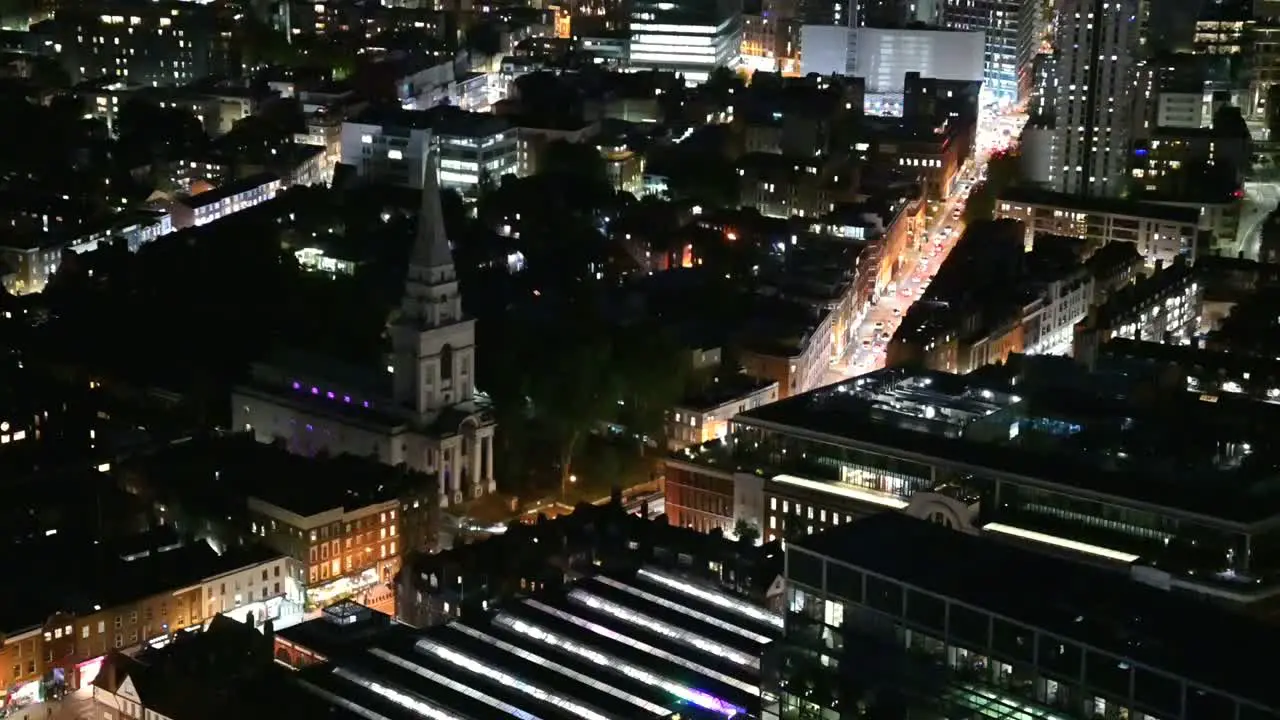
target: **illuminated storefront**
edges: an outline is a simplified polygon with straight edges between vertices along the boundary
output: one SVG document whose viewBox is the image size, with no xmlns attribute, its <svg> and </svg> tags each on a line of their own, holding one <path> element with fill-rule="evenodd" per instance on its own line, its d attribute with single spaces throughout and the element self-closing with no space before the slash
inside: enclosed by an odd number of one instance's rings
<svg viewBox="0 0 1280 720">
<path fill-rule="evenodd" d="M 9 708 L 18 707 L 41 702 L 43 698 L 43 685 L 41 681 L 37 680 L 33 680 L 18 686 L 6 695 L 3 707 Z"/>
<path fill-rule="evenodd" d="M 90 686 L 97 677 L 101 669 L 105 656 L 98 656 L 98 657 L 76 664 L 76 674 L 78 681 L 76 687 L 83 688 Z"/>
<path fill-rule="evenodd" d="M 343 599 L 348 599 L 361 594 L 377 585 L 380 581 L 379 573 L 377 568 L 370 567 L 359 573 L 341 577 L 332 581 L 306 589 L 306 606 L 310 609 L 321 608 Z"/>
</svg>

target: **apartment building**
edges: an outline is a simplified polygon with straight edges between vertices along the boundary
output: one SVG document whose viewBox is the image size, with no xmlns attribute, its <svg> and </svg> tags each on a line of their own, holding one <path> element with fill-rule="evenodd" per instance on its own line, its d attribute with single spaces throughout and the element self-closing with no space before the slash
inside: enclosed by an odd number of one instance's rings
<svg viewBox="0 0 1280 720">
<path fill-rule="evenodd" d="M 118 78 L 121 82 L 152 87 L 184 85 L 205 77 L 234 75 L 234 53 L 230 43 L 230 25 L 234 19 L 219 5 L 182 2 L 141 2 L 137 0 L 114 0 L 105 4 L 60 6 L 52 21 L 52 32 L 64 49 L 64 63 L 73 78 Z"/>
<path fill-rule="evenodd" d="M 161 528 L 140 536 L 101 542 L 92 537 L 67 534 L 50 535 L 36 547 L 23 547 L 21 552 L 35 555 L 11 564 L 16 572 L 25 564 L 44 567 L 48 578 L 0 616 L 0 687 L 8 688 L 7 703 L 35 701 L 57 691 L 84 687 L 95 678 L 107 653 L 165 645 L 177 632 L 201 630 L 211 618 L 228 613 L 259 627 L 267 620 L 295 623 L 301 615 L 300 597 L 288 581 L 298 578 L 298 569 L 284 556 L 261 545 L 238 546 L 219 554 L 207 542 L 194 542 Z M 58 578 L 48 577 L 47 568 L 60 567 Z"/>
<path fill-rule="evenodd" d="M 699 392 L 684 399 L 667 413 L 667 437 L 669 450 L 677 450 L 692 445 L 698 445 L 728 434 L 731 420 L 735 414 L 778 400 L 778 385 L 776 381 L 760 380 L 743 375 L 716 378 Z"/>
<path fill-rule="evenodd" d="M 1053 190 L 1097 197 L 1117 197 L 1122 190 L 1132 132 L 1132 98 L 1135 85 L 1139 32 L 1133 20 L 1137 13 L 1137 0 L 1066 0 L 1057 14 L 1055 46 L 1060 54 L 1054 66 L 1057 86 L 1054 111 L 1055 131 L 1050 179 Z"/>
<path fill-rule="evenodd" d="M 1182 258 L 1167 266 L 1159 265 L 1154 273 L 1115 293 L 1092 311 L 1075 329 L 1073 356 L 1089 365 L 1095 361 L 1099 348 L 1113 338 L 1117 338 L 1177 345 L 1189 345 L 1199 330 L 1204 296 L 1203 284 L 1191 265 Z"/>
<path fill-rule="evenodd" d="M 1004 191 L 996 204 L 994 217 L 1016 219 L 1024 222 L 1027 246 L 1031 248 L 1035 235 L 1042 233 L 1077 237 L 1087 241 L 1086 255 L 1114 240 L 1134 243 L 1150 268 L 1158 261 L 1169 263 L 1181 255 L 1194 262 L 1199 240 L 1201 217 L 1196 209 L 1116 199 L 1085 197 L 1025 187 L 1013 187 Z"/>
<path fill-rule="evenodd" d="M 362 494 L 354 490 L 319 494 L 274 492 L 267 495 L 271 498 L 253 497 L 248 498 L 250 530 L 266 544 L 289 556 L 305 566 L 304 589 L 306 606 L 310 608 L 322 607 L 333 601 L 354 595 L 374 604 L 386 603 L 387 597 L 383 589 L 389 585 L 398 567 L 400 551 L 403 546 L 400 534 L 400 504 L 396 498 Z"/>
</svg>

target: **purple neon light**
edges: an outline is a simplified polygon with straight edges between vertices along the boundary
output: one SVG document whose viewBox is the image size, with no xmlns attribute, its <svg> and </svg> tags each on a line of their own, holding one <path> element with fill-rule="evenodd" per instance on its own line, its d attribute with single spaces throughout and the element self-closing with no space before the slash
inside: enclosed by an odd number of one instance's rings
<svg viewBox="0 0 1280 720">
<path fill-rule="evenodd" d="M 745 712 L 743 709 L 702 691 L 691 688 L 685 688 L 688 694 L 684 699 L 704 708 L 731 718 L 734 716 Z"/>
<path fill-rule="evenodd" d="M 310 394 L 316 396 L 322 396 L 330 400 L 337 401 L 340 396 L 342 402 L 348 404 L 354 403 L 350 395 L 339 395 L 333 391 L 322 391 L 318 386 L 310 386 L 309 389 Z M 299 381 L 291 381 L 291 387 L 296 391 L 302 392 L 306 390 L 306 386 L 302 385 Z M 368 400 L 360 401 L 360 405 L 364 408 L 370 408 L 371 404 Z"/>
</svg>

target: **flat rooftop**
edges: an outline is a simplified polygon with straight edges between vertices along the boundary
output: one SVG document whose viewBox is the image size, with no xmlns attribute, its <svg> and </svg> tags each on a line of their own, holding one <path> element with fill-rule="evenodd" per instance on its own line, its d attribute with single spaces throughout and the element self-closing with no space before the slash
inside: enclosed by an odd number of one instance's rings
<svg viewBox="0 0 1280 720">
<path fill-rule="evenodd" d="M 362 618 L 352 615 L 325 617 L 279 631 L 278 639 L 308 648 L 329 660 L 326 665 L 303 671 L 299 678 L 323 689 L 338 701 L 374 711 L 385 703 L 412 710 L 404 698 L 412 698 L 439 713 L 470 720 L 512 715 L 552 720 L 666 717 L 690 705 L 727 716 L 738 710 L 759 711 L 760 658 L 769 644 L 782 637 L 782 618 L 755 605 L 658 571 L 641 570 L 636 574 L 608 574 L 590 578 L 567 589 L 512 603 L 500 612 L 422 631 L 385 621 L 385 616 Z M 373 631 L 356 638 L 361 622 L 373 623 Z"/>
<path fill-rule="evenodd" d="M 1138 218 L 1146 218 L 1199 226 L 1199 210 L 1195 208 L 1181 207 L 1113 198 L 1085 197 L 1026 186 L 1014 186 L 1004 190 L 997 201 L 1011 202 L 1096 212 Z"/>
<path fill-rule="evenodd" d="M 735 424 L 811 436 L 815 434 L 874 452 L 926 463 L 957 466 L 1070 493 L 1071 489 L 1172 510 L 1197 519 L 1247 525 L 1280 515 L 1280 450 L 1270 440 L 1280 426 L 1280 407 L 1241 396 L 1204 398 L 1183 384 L 1164 387 L 1157 367 L 1091 372 L 1069 361 L 1038 373 L 985 373 L 978 377 L 902 368 L 881 370 L 746 411 L 735 418 Z M 750 448 L 736 446 L 731 435 L 718 449 L 689 448 L 675 456 L 699 463 L 705 455 L 739 454 L 741 467 L 759 468 Z"/>
<path fill-rule="evenodd" d="M 171 445 L 140 461 L 144 470 L 155 474 L 157 483 L 189 481 L 192 477 L 217 478 L 217 485 L 226 494 L 243 502 L 251 496 L 304 517 L 338 508 L 355 509 L 397 498 L 415 477 L 402 469 L 385 465 L 373 459 L 348 455 L 329 457 L 308 457 L 292 454 L 283 448 L 257 442 L 246 433 L 208 438 L 199 438 Z"/>
<path fill-rule="evenodd" d="M 1273 711 L 1280 710 L 1280 687 L 1273 681 L 1271 669 L 1280 663 L 1280 629 L 1254 621 L 1214 604 L 1142 584 L 1111 571 L 1044 555 L 986 537 L 959 532 L 900 513 L 887 512 L 794 541 L 788 550 L 814 553 L 980 609 L 1122 658 L 1182 677 L 1209 688 L 1253 701 Z"/>
</svg>

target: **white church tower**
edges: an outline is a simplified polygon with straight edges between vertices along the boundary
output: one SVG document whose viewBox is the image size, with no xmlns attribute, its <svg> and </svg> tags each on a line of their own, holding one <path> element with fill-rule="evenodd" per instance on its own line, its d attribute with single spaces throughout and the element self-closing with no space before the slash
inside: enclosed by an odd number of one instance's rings
<svg viewBox="0 0 1280 720">
<path fill-rule="evenodd" d="M 398 405 L 416 412 L 421 422 L 430 423 L 446 408 L 468 404 L 473 400 L 475 340 L 474 320 L 463 316 L 462 302 L 450 245 L 443 225 L 435 153 L 426 159 L 417 233 L 410 255 L 407 279 L 399 317 L 392 329 L 394 383 L 393 398 Z"/>
</svg>

